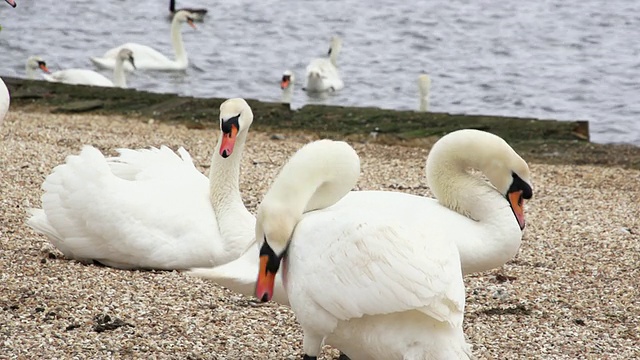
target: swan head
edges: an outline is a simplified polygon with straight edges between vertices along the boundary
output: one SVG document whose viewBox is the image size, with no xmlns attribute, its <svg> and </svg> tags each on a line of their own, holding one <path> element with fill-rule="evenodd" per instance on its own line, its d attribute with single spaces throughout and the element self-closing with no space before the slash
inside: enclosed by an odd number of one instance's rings
<svg viewBox="0 0 640 360">
<path fill-rule="evenodd" d="M 134 69 L 136 69 L 136 68 L 132 51 L 126 48 L 122 48 L 118 53 L 117 58 L 123 62 L 127 61 L 131 64 Z"/>
<path fill-rule="evenodd" d="M 14 0 L 5 0 L 8 4 L 15 8 L 17 5 Z"/>
<path fill-rule="evenodd" d="M 295 77 L 292 71 L 288 70 L 287 70 L 283 73 L 281 83 L 281 90 L 285 90 L 290 87 L 294 83 L 295 79 Z"/>
<path fill-rule="evenodd" d="M 192 13 L 188 11 L 184 10 L 179 10 L 181 11 L 176 12 L 173 19 L 173 22 L 186 23 L 193 28 L 196 29 L 194 22 L 195 15 Z"/>
<path fill-rule="evenodd" d="M 327 55 L 330 56 L 334 53 L 338 53 L 341 49 L 342 45 L 342 41 L 340 37 L 336 35 L 332 36 L 329 49 Z"/>
<path fill-rule="evenodd" d="M 39 56 L 31 56 L 27 59 L 26 64 L 27 70 L 35 70 L 39 68 L 44 72 L 46 73 L 50 73 L 45 61 Z"/>
<path fill-rule="evenodd" d="M 219 153 L 224 159 L 232 155 L 238 137 L 242 135 L 246 135 L 253 120 L 253 114 L 251 109 L 247 102 L 241 98 L 234 98 L 227 100 L 220 105 L 220 126 L 222 137 L 220 142 Z"/>
<path fill-rule="evenodd" d="M 453 193 L 463 190 L 451 188 L 451 179 L 450 170 L 463 172 L 468 168 L 474 168 L 481 171 L 500 194 L 505 197 L 509 204 L 521 229 L 525 228 L 524 205 L 524 200 L 532 197 L 532 185 L 530 171 L 527 164 L 506 141 L 496 135 L 484 131 L 469 129 L 465 129 L 449 133 L 436 142 L 428 156 L 426 169 L 428 181 L 433 192 L 439 200 L 448 203 Z M 435 178 L 439 175 L 445 175 L 438 180 Z"/>
</svg>

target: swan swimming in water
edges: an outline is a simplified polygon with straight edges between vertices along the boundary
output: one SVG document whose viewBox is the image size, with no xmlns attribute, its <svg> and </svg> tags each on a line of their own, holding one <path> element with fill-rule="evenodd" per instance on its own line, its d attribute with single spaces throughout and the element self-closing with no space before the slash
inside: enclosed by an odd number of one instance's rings
<svg viewBox="0 0 640 360">
<path fill-rule="evenodd" d="M 282 74 L 281 85 L 282 92 L 281 99 L 281 103 L 286 104 L 291 104 L 294 89 L 295 85 L 295 77 L 292 71 L 287 70 Z"/>
<path fill-rule="evenodd" d="M 97 261 L 108 266 L 124 269 L 161 269 L 166 270 L 216 266 L 236 259 L 252 245 L 257 250 L 253 236 L 255 219 L 245 208 L 239 193 L 239 175 L 240 161 L 248 131 L 253 119 L 252 110 L 244 99 L 229 99 L 220 106 L 220 134 L 211 162 L 209 179 L 197 170 L 187 151 L 182 148 L 178 150 L 179 156 L 168 148 L 142 150 L 120 149 L 118 157 L 107 158 L 96 148 L 86 145 L 79 155 L 68 156 L 65 163 L 56 167 L 43 183 L 42 209 L 33 209 L 27 224 L 37 232 L 43 234 L 68 258 L 86 262 Z"/>
<path fill-rule="evenodd" d="M 134 57 L 132 51 L 123 47 L 119 52 L 113 74 L 114 82 L 103 75 L 92 70 L 82 69 L 69 69 L 57 71 L 50 74 L 43 75 L 44 79 L 51 82 L 57 82 L 76 85 L 85 85 L 109 87 L 127 88 L 126 75 L 124 69 L 124 65 L 127 61 L 135 69 Z"/>
<path fill-rule="evenodd" d="M 344 85 L 339 73 L 337 66 L 337 57 L 342 47 L 342 42 L 341 38 L 337 36 L 332 36 L 331 43 L 328 53 L 329 58 L 320 58 L 312 60 L 306 68 L 306 76 L 307 76 L 305 88 L 306 92 L 316 93 L 337 91 L 342 89 Z"/>
<path fill-rule="evenodd" d="M 462 329 L 465 293 L 457 247 L 447 236 L 422 223 L 417 216 L 404 218 L 380 209 L 374 209 L 363 203 L 359 208 L 341 207 L 338 201 L 356 184 L 360 169 L 358 156 L 347 143 L 328 140 L 323 140 L 304 145 L 282 168 L 258 208 L 256 226 L 256 238 L 263 243 L 260 252 L 260 270 L 256 287 L 256 296 L 264 302 L 272 298 L 275 277 L 281 262 L 284 282 L 292 308 L 303 330 L 303 351 L 306 359 L 317 359 L 324 341 L 339 349 L 352 359 L 406 359 L 410 360 L 435 359 L 471 359 L 471 353 Z"/>
<path fill-rule="evenodd" d="M 188 59 L 182 38 L 181 29 L 181 25 L 185 23 L 189 24 L 192 28 L 196 28 L 193 22 L 193 18 L 192 14 L 186 11 L 180 11 L 175 14 L 171 24 L 171 40 L 175 55 L 175 60 L 171 60 L 156 50 L 146 45 L 135 43 L 127 43 L 109 50 L 101 57 L 92 57 L 91 60 L 96 66 L 103 68 L 114 69 L 116 62 L 117 55 L 122 48 L 126 48 L 131 50 L 136 63 L 136 69 L 141 70 L 157 70 L 161 71 L 184 70 L 188 67 Z M 130 64 L 125 64 L 125 70 L 130 71 L 134 70 Z"/>
<path fill-rule="evenodd" d="M 449 240 L 457 245 L 463 274 L 469 274 L 493 269 L 502 265 L 513 258 L 519 249 L 525 224 L 523 199 L 529 199 L 532 195 L 532 187 L 528 165 L 504 140 L 492 134 L 475 130 L 460 130 L 441 138 L 428 155 L 426 173 L 429 185 L 436 199 L 399 192 L 381 191 L 351 191 L 335 205 L 350 209 L 355 213 L 364 204 L 372 210 L 385 211 L 389 214 L 408 219 L 419 217 L 419 221 L 429 226 L 440 234 L 446 234 Z M 187 274 L 208 279 L 237 292 L 251 296 L 255 287 L 255 274 L 258 270 L 254 249 L 250 247 L 248 252 L 235 261 L 219 267 L 191 269 Z M 274 301 L 285 304 L 289 302 L 280 277 L 275 281 Z M 489 184 L 465 171 L 469 166 L 485 172 L 489 180 Z"/>
</svg>

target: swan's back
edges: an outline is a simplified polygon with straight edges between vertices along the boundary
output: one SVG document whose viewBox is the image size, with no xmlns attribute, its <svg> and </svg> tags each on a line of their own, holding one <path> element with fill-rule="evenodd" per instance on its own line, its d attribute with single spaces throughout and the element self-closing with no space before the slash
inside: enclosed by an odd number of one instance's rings
<svg viewBox="0 0 640 360">
<path fill-rule="evenodd" d="M 75 85 L 85 85 L 109 87 L 114 86 L 113 82 L 103 75 L 91 70 L 81 69 L 67 69 L 65 70 L 57 71 L 51 74 L 44 74 L 42 75 L 47 81 L 58 82 Z"/>
<path fill-rule="evenodd" d="M 306 68 L 307 80 L 306 90 L 311 91 L 325 91 L 329 90 L 336 91 L 342 89 L 344 85 L 337 68 L 333 65 L 329 59 L 323 58 L 313 59 Z"/>
<path fill-rule="evenodd" d="M 43 183 L 42 210 L 35 210 L 27 223 L 38 232 L 45 234 L 54 245 L 64 253 L 66 257 L 86 262 L 96 260 L 106 265 L 119 268 L 181 269 L 196 266 L 210 266 L 220 263 L 214 254 L 224 254 L 214 212 L 209 199 L 208 179 L 195 168 L 189 159 L 180 158 L 168 149 L 144 151 L 138 156 L 128 152 L 121 153 L 119 160 L 107 159 L 95 148 L 86 145 L 79 155 L 68 156 L 65 163 L 56 167 Z"/>
<path fill-rule="evenodd" d="M 119 52 L 124 48 L 131 50 L 132 53 L 135 60 L 136 67 L 142 69 L 164 68 L 168 64 L 172 64 L 176 62 L 172 60 L 158 51 L 149 46 L 136 43 L 127 43 L 111 49 L 104 53 L 102 57 L 92 57 L 91 61 L 99 67 L 108 68 L 114 68 Z M 129 62 L 123 62 L 124 69 L 131 72 L 135 70 Z"/>
</svg>

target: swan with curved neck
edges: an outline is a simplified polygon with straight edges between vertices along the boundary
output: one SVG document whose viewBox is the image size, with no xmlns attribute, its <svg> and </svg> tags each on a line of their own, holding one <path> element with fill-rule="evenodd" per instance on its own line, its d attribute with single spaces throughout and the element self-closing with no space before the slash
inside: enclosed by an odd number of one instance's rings
<svg viewBox="0 0 640 360">
<path fill-rule="evenodd" d="M 50 73 L 45 61 L 39 56 L 30 56 L 27 60 L 25 64 L 25 72 L 28 79 L 33 80 L 37 79 L 37 70 L 39 69 L 46 73 Z"/>
<path fill-rule="evenodd" d="M 424 112 L 428 111 L 429 105 L 429 98 L 431 81 L 429 76 L 426 74 L 421 74 L 418 78 L 419 93 L 420 97 L 419 111 Z"/>
<path fill-rule="evenodd" d="M 294 89 L 295 85 L 295 77 L 292 71 L 287 70 L 282 74 L 281 85 L 282 92 L 281 99 L 281 103 L 286 104 L 291 104 Z"/>
<path fill-rule="evenodd" d="M 181 8 L 176 10 L 175 5 L 175 0 L 170 0 L 169 9 L 170 15 L 172 19 L 177 12 L 182 11 L 187 11 L 192 14 L 193 20 L 196 21 L 202 21 L 205 15 L 207 14 L 208 10 L 204 8 Z"/>
<path fill-rule="evenodd" d="M 69 156 L 65 163 L 56 167 L 43 183 L 42 209 L 34 210 L 27 224 L 47 237 L 68 258 L 85 262 L 96 261 L 108 266 L 125 269 L 180 269 L 215 266 L 234 260 L 253 245 L 253 228 L 256 220 L 245 208 L 239 193 L 239 178 L 240 160 L 248 131 L 253 119 L 251 108 L 243 99 L 229 99 L 220 106 L 220 136 L 212 158 L 209 179 L 197 170 L 188 153 L 182 148 L 178 149 L 179 156 L 168 148 L 141 150 L 121 149 L 118 157 L 106 158 L 95 148 L 86 146 L 79 155 Z"/>
<path fill-rule="evenodd" d="M 426 171 L 429 184 L 437 199 L 397 192 L 379 191 L 351 191 L 335 205 L 354 211 L 363 205 L 408 219 L 414 219 L 448 235 L 449 240 L 457 245 L 463 274 L 469 274 L 489 270 L 501 266 L 515 256 L 521 244 L 522 230 L 525 226 L 523 200 L 532 197 L 532 188 L 529 170 L 526 163 L 504 140 L 493 134 L 475 130 L 460 130 L 447 135 L 438 141 L 429 154 Z M 237 260 L 228 264 L 211 269 L 193 269 L 188 274 L 212 280 L 232 290 L 251 296 L 258 264 L 254 259 L 252 253 L 248 252 Z M 276 278 L 274 300 L 287 305 L 288 299 L 280 278 Z M 485 172 L 491 183 L 485 182 L 467 171 L 468 166 Z"/>
<path fill-rule="evenodd" d="M 124 69 L 125 63 L 129 64 L 135 69 L 134 57 L 132 51 L 123 47 L 119 52 L 116 61 L 116 65 L 113 72 L 113 81 L 107 78 L 103 75 L 92 70 L 82 69 L 69 69 L 57 71 L 50 74 L 44 74 L 43 78 L 48 81 L 53 82 L 57 82 L 75 85 L 83 85 L 127 88 L 126 76 Z"/>
<path fill-rule="evenodd" d="M 329 92 L 341 90 L 344 86 L 337 67 L 337 58 L 342 46 L 342 42 L 341 38 L 337 36 L 332 36 L 331 43 L 328 53 L 328 58 L 320 58 L 312 60 L 306 68 L 307 81 L 305 87 L 305 91 L 314 93 Z"/>
<path fill-rule="evenodd" d="M 171 40 L 175 55 L 175 60 L 170 59 L 156 50 L 146 45 L 142 45 L 137 43 L 127 43 L 109 50 L 101 57 L 92 57 L 91 60 L 96 66 L 103 68 L 114 69 L 116 65 L 116 59 L 119 52 L 122 48 L 130 49 L 133 53 L 136 63 L 136 69 L 141 70 L 157 70 L 161 71 L 184 70 L 188 67 L 188 59 L 182 38 L 181 29 L 181 24 L 186 23 L 195 29 L 192 14 L 186 11 L 179 11 L 173 18 L 171 25 Z M 132 71 L 135 69 L 129 64 L 125 64 L 125 70 Z"/>
<path fill-rule="evenodd" d="M 304 333 L 303 344 L 305 359 L 317 359 L 324 341 L 340 349 L 352 359 L 380 359 L 471 358 L 470 349 L 465 340 L 462 328 L 465 294 L 456 246 L 445 237 L 433 234 L 419 222 L 406 222 L 403 218 L 364 205 L 357 209 L 332 206 L 354 186 L 359 174 L 359 158 L 347 143 L 325 140 L 308 144 L 297 152 L 282 169 L 259 206 L 256 224 L 256 239 L 263 241 L 260 253 L 260 269 L 256 286 L 256 296 L 263 301 L 269 301 L 273 293 L 275 275 L 282 261 L 286 288 L 294 311 Z"/>
</svg>

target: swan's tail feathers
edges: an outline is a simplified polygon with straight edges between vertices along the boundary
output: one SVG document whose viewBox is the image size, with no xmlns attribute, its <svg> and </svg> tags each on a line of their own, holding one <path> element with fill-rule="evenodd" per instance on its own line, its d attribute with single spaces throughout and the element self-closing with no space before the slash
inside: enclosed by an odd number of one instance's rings
<svg viewBox="0 0 640 360">
<path fill-rule="evenodd" d="M 28 210 L 30 217 L 27 221 L 26 224 L 38 233 L 45 235 L 54 245 L 62 240 L 62 236 L 58 232 L 49 222 L 44 210 L 40 209 L 35 209 L 33 208 Z"/>
<path fill-rule="evenodd" d="M 44 192 L 42 196 L 42 209 L 35 209 L 30 211 L 31 215 L 26 224 L 31 227 L 37 232 L 46 235 L 51 242 L 58 249 L 68 258 L 72 259 L 76 258 L 73 249 L 84 246 L 82 239 L 86 231 L 87 224 L 83 222 L 81 214 L 92 204 L 91 197 L 91 190 L 98 188 L 102 188 L 105 180 L 105 176 L 112 176 L 104 157 L 99 150 L 90 146 L 84 146 L 80 154 L 68 156 L 63 164 L 56 166 L 46 178 L 42 186 Z"/>
<path fill-rule="evenodd" d="M 181 170 L 191 170 L 195 169 L 192 157 L 185 149 L 181 147 L 175 152 L 164 145 L 159 148 L 152 147 L 148 149 L 140 149 L 136 150 L 128 149 L 116 149 L 120 156 L 107 158 L 107 162 L 115 176 L 128 180 L 141 180 L 154 178 L 174 173 Z"/>
</svg>

